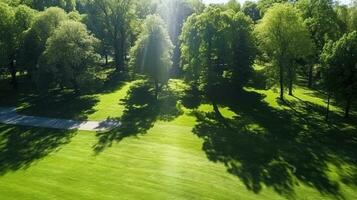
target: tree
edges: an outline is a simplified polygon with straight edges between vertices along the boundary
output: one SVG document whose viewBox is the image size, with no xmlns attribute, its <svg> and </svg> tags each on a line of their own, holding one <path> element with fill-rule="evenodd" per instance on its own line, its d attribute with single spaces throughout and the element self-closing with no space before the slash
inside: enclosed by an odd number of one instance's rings
<svg viewBox="0 0 357 200">
<path fill-rule="evenodd" d="M 339 5 L 335 8 L 338 20 L 338 23 L 342 33 L 346 33 L 351 32 L 355 30 L 357 30 L 357 3 L 353 4 L 355 5 L 348 6 L 344 5 Z"/>
<path fill-rule="evenodd" d="M 26 47 L 24 41 L 26 37 L 27 31 L 32 25 L 38 13 L 37 11 L 30 8 L 30 7 L 23 5 L 21 5 L 17 7 L 16 6 L 14 26 L 16 30 L 16 34 L 17 38 L 16 37 L 17 45 L 17 57 L 18 65 L 22 67 L 26 66 L 28 60 L 33 59 L 31 58 L 26 58 L 24 51 L 25 49 L 30 47 Z"/>
<path fill-rule="evenodd" d="M 164 23 L 160 17 L 156 15 L 150 15 L 144 20 L 143 25 L 142 32 L 139 34 L 138 39 L 135 44 L 131 50 L 130 57 L 130 65 L 138 72 L 144 74 L 148 76 L 154 80 L 155 88 L 155 95 L 157 99 L 159 90 L 161 86 L 167 82 L 168 78 L 168 73 L 170 68 L 172 64 L 172 56 L 173 46 L 170 39 Z"/>
<path fill-rule="evenodd" d="M 308 31 L 298 10 L 291 5 L 287 4 L 277 4 L 268 10 L 256 28 L 256 34 L 263 52 L 275 62 L 278 68 L 277 70 L 279 75 L 280 93 L 280 98 L 283 99 L 284 93 L 284 86 L 285 82 L 284 77 L 287 76 L 289 88 L 289 94 L 292 95 L 293 81 L 295 77 L 295 61 L 308 55 L 311 53 L 312 45 Z"/>
<path fill-rule="evenodd" d="M 52 34 L 59 25 L 63 21 L 68 19 L 67 15 L 64 10 L 60 8 L 56 8 L 52 7 L 54 8 L 49 8 L 39 14 L 36 18 L 29 30 L 27 30 L 24 36 L 23 46 L 21 55 L 22 59 L 22 62 L 26 64 L 26 68 L 30 78 L 36 70 L 37 64 L 38 66 L 39 58 L 45 49 L 45 47 L 47 40 Z"/>
<path fill-rule="evenodd" d="M 248 79 L 251 69 L 251 64 L 254 59 L 252 33 L 252 22 L 250 18 L 239 12 L 237 13 L 231 10 L 222 11 L 220 8 L 208 7 L 200 14 L 194 14 L 188 18 L 183 27 L 183 31 L 181 37 L 182 42 L 181 49 L 182 55 L 181 59 L 186 73 L 186 77 L 190 82 L 193 87 L 200 87 L 203 91 L 207 98 L 211 101 L 216 114 L 220 115 L 217 105 L 217 99 L 221 90 L 219 89 L 225 82 L 230 82 L 237 86 L 237 88 L 241 88 Z"/>
<path fill-rule="evenodd" d="M 132 34 L 133 28 L 131 27 L 135 15 L 134 4 L 132 0 L 89 0 L 88 5 L 88 19 L 87 24 L 90 30 L 107 46 L 113 47 L 114 55 L 114 59 L 117 71 L 123 71 L 128 50 L 130 46 L 130 37 Z"/>
<path fill-rule="evenodd" d="M 177 75 L 180 66 L 180 48 L 179 50 L 180 45 L 179 36 L 181 33 L 183 23 L 184 23 L 188 16 L 189 16 L 195 12 L 193 7 L 192 6 L 188 1 L 184 0 L 166 0 L 159 6 L 158 11 L 158 12 L 166 24 L 170 38 L 175 47 L 174 46 L 173 57 L 173 70 L 176 75 Z"/>
<path fill-rule="evenodd" d="M 16 48 L 15 49 L 16 38 L 15 40 L 16 34 L 14 25 L 15 19 L 15 14 L 14 9 L 7 4 L 0 2 L 0 53 L 1 51 L 0 58 L 0 63 L 5 66 L 8 66 L 11 73 L 12 80 L 11 82 L 15 90 L 17 88 L 16 73 L 16 67 L 14 62 L 15 58 Z"/>
<path fill-rule="evenodd" d="M 100 56 L 96 52 L 96 48 L 100 42 L 96 38 L 89 33 L 84 24 L 69 20 L 61 23 L 61 24 L 48 39 L 46 45 L 46 49 L 42 55 L 38 75 L 38 82 L 42 88 L 47 86 L 52 83 L 56 85 L 58 84 L 62 87 L 66 87 L 73 88 L 78 95 L 80 89 L 88 85 L 94 78 L 95 68 Z"/>
<path fill-rule="evenodd" d="M 255 22 L 261 18 L 260 13 L 260 12 L 259 8 L 258 8 L 256 3 L 251 1 L 246 1 L 243 5 L 242 11 L 248 16 Z"/>
<path fill-rule="evenodd" d="M 333 43 L 331 42 L 326 44 L 321 55 L 322 61 L 327 64 L 325 76 L 325 85 L 329 93 L 333 93 L 339 98 L 343 98 L 345 102 L 345 115 L 346 119 L 349 115 L 352 103 L 357 97 L 357 53 L 357 31 L 352 31 L 354 32 L 344 34 L 339 40 Z"/>
<path fill-rule="evenodd" d="M 230 81 L 239 89 L 243 88 L 243 87 L 248 81 L 251 76 L 252 70 L 252 66 L 254 62 L 256 52 L 256 48 L 253 35 L 253 21 L 241 12 L 239 12 L 233 15 L 228 29 L 227 30 L 227 38 L 226 40 L 229 46 L 228 50 L 232 53 L 228 53 L 227 59 L 227 63 L 229 67 L 227 71 L 232 73 L 231 79 Z"/>
<path fill-rule="evenodd" d="M 319 60 L 319 56 L 327 40 L 337 40 L 340 36 L 341 27 L 339 26 L 338 21 L 337 15 L 333 8 L 333 1 L 329 0 L 301 0 L 297 2 L 296 7 L 301 11 L 303 19 L 307 26 L 310 33 L 312 39 L 316 48 L 315 54 L 306 62 L 309 66 L 308 73 L 308 86 L 312 88 L 313 80 L 313 76 L 314 66 Z"/>
<path fill-rule="evenodd" d="M 0 2 L 0 9 L 1 13 L 0 20 L 0 49 L 1 53 L 0 64 L 8 67 L 12 78 L 11 82 L 15 90 L 17 87 L 17 81 L 16 77 L 17 69 L 17 63 L 19 56 L 18 56 L 21 44 L 22 44 L 23 36 L 24 31 L 30 27 L 35 15 L 35 12 L 27 6 L 21 5 L 17 7 L 11 7 L 6 4 Z"/>
</svg>

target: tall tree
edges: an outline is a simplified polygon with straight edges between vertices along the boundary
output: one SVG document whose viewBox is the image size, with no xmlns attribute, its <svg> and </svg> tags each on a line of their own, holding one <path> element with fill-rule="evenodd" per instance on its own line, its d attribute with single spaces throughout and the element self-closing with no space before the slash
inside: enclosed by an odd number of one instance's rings
<svg viewBox="0 0 357 200">
<path fill-rule="evenodd" d="M 46 88 L 52 83 L 56 85 L 58 84 L 62 87 L 66 87 L 73 88 L 77 94 L 80 90 L 94 79 L 95 68 L 100 56 L 96 53 L 96 49 L 100 41 L 89 33 L 84 24 L 69 20 L 61 23 L 61 24 L 48 39 L 46 45 L 46 49 L 41 57 L 40 66 L 38 73 L 38 81 L 40 88 Z"/>
<path fill-rule="evenodd" d="M 311 53 L 312 43 L 310 39 L 308 31 L 298 10 L 291 5 L 287 4 L 275 4 L 272 8 L 268 9 L 261 21 L 257 26 L 255 31 L 259 40 L 260 46 L 265 54 L 271 58 L 276 63 L 280 88 L 280 98 L 283 99 L 284 95 L 284 86 L 287 81 L 289 88 L 289 94 L 292 94 L 293 81 L 295 76 L 295 60 L 305 57 Z"/>
<path fill-rule="evenodd" d="M 8 66 L 9 69 L 11 73 L 12 80 L 11 82 L 15 90 L 17 88 L 16 73 L 16 63 L 14 63 L 16 50 L 15 45 L 16 42 L 15 35 L 16 37 L 14 24 L 15 20 L 15 13 L 13 8 L 7 4 L 5 3 L 0 2 L 0 57 L 0 63 L 4 66 Z"/>
<path fill-rule="evenodd" d="M 313 80 L 313 76 L 314 66 L 319 60 L 319 56 L 324 46 L 326 41 L 331 40 L 335 40 L 339 38 L 341 29 L 338 23 L 337 15 L 333 8 L 333 0 L 299 0 L 295 6 L 301 11 L 302 15 L 310 33 L 312 39 L 316 48 L 315 54 L 311 55 L 313 56 L 307 62 L 309 66 L 308 71 L 308 86 L 312 88 Z"/>
<path fill-rule="evenodd" d="M 149 76 L 154 81 L 156 98 L 158 97 L 159 89 L 162 85 L 166 83 L 168 79 L 168 73 L 170 68 L 172 64 L 172 56 L 173 46 L 170 39 L 164 23 L 160 17 L 156 15 L 150 15 L 144 20 L 143 25 L 142 32 L 139 34 L 138 39 L 132 49 L 130 57 L 131 58 L 130 65 L 138 72 Z"/>
<path fill-rule="evenodd" d="M 17 83 L 16 74 L 18 69 L 17 65 L 19 58 L 19 52 L 21 48 L 24 32 L 26 30 L 30 27 L 33 21 L 35 15 L 35 11 L 26 6 L 22 5 L 15 7 L 11 7 L 4 3 L 0 3 L 0 9 L 1 13 L 0 20 L 0 48 L 1 54 L 0 63 L 5 66 L 8 66 L 10 71 L 12 80 L 11 82 L 15 90 L 17 87 Z"/>
<path fill-rule="evenodd" d="M 327 64 L 326 71 L 325 79 L 325 83 L 327 90 L 337 96 L 337 98 L 342 98 L 345 102 L 345 117 L 349 116 L 352 103 L 357 97 L 357 52 L 357 31 L 352 31 L 354 32 L 344 34 L 339 40 L 333 43 L 331 42 L 326 44 L 321 55 L 321 59 Z"/>
<path fill-rule="evenodd" d="M 25 34 L 24 37 L 22 53 L 21 55 L 23 63 L 25 63 L 27 71 L 31 78 L 36 69 L 37 64 L 38 66 L 39 58 L 45 49 L 45 47 L 47 40 L 52 34 L 59 25 L 63 21 L 68 19 L 67 15 L 63 9 L 59 8 L 52 7 L 47 9 L 39 14 L 36 18 L 31 27 Z"/>
<path fill-rule="evenodd" d="M 135 15 L 134 4 L 133 0 L 89 0 L 88 7 L 88 19 L 87 23 L 89 28 L 94 32 L 94 34 L 108 46 L 112 47 L 114 54 L 114 59 L 117 71 L 123 71 L 128 50 L 130 46 L 130 37 L 133 31 L 132 24 Z"/>
<path fill-rule="evenodd" d="M 179 70 L 180 60 L 180 48 L 179 50 L 180 45 L 179 36 L 181 33 L 183 23 L 184 23 L 188 16 L 189 16 L 195 12 L 194 8 L 192 6 L 188 1 L 184 0 L 165 0 L 158 8 L 158 12 L 165 22 L 167 27 L 170 38 L 175 47 L 174 46 L 173 57 L 173 70 L 175 75 L 177 75 Z"/>
<path fill-rule="evenodd" d="M 27 47 L 25 45 L 24 40 L 26 37 L 27 32 L 29 28 L 31 28 L 36 16 L 37 16 L 38 12 L 25 5 L 21 5 L 17 7 L 16 6 L 15 19 L 15 24 L 14 26 L 16 30 L 17 39 L 17 58 L 18 64 L 20 67 L 24 67 L 24 70 L 26 70 L 27 61 L 34 58 L 26 58 L 24 51 Z"/>
<path fill-rule="evenodd" d="M 220 116 L 216 101 L 219 95 L 220 87 L 227 81 L 231 81 L 239 87 L 242 87 L 247 78 L 251 69 L 252 60 L 254 59 L 253 50 L 253 45 L 251 33 L 252 26 L 252 21 L 242 13 L 236 13 L 231 10 L 222 11 L 220 8 L 208 7 L 203 13 L 191 15 L 183 27 L 183 31 L 181 37 L 182 43 L 181 48 L 182 54 L 181 58 L 186 72 L 186 78 L 190 80 L 192 85 L 198 87 L 202 88 L 206 96 L 211 102 L 216 113 Z"/>
</svg>

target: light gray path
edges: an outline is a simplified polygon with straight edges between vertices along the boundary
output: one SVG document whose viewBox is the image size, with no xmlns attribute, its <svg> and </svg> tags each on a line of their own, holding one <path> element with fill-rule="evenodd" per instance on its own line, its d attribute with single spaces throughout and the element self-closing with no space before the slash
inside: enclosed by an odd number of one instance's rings
<svg viewBox="0 0 357 200">
<path fill-rule="evenodd" d="M 16 108 L 6 108 L 0 107 L 0 123 L 14 125 L 31 126 L 35 127 L 39 127 L 59 129 L 73 130 L 74 129 L 90 131 L 108 131 L 112 129 L 121 125 L 120 121 L 110 120 L 110 119 L 103 121 L 84 121 L 70 120 L 53 118 L 41 117 L 30 116 L 20 115 L 16 113 Z"/>
</svg>

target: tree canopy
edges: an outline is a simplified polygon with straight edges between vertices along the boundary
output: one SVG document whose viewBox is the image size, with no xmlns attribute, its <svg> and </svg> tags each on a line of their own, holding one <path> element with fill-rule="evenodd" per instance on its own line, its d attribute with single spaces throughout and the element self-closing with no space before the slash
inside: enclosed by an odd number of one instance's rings
<svg viewBox="0 0 357 200">
<path fill-rule="evenodd" d="M 284 90 L 284 86 L 286 82 L 283 78 L 287 76 L 287 83 L 289 84 L 289 93 L 292 94 L 292 83 L 295 76 L 295 61 L 312 53 L 312 43 L 310 39 L 309 33 L 298 10 L 291 5 L 287 4 L 277 4 L 270 8 L 266 13 L 259 24 L 256 27 L 255 31 L 259 40 L 259 45 L 266 55 L 273 60 L 278 68 L 279 74 L 278 78 L 280 86 L 280 96 L 283 100 Z"/>
<path fill-rule="evenodd" d="M 183 25 L 183 32 L 181 36 L 182 43 L 181 47 L 182 55 L 182 60 L 186 74 L 186 78 L 191 81 L 192 86 L 201 88 L 209 99 L 214 102 L 218 95 L 220 86 L 230 82 L 239 89 L 244 85 L 249 78 L 254 57 L 254 44 L 252 36 L 252 20 L 240 12 L 236 13 L 232 10 L 223 11 L 219 8 L 210 7 L 200 14 L 195 14 L 188 18 L 187 22 Z"/>
<path fill-rule="evenodd" d="M 111 47 L 114 52 L 114 59 L 117 71 L 121 71 L 124 70 L 125 61 L 129 49 L 130 43 L 130 37 L 133 33 L 132 25 L 134 18 L 134 2 L 131 0 L 90 0 L 88 3 L 88 19 L 87 23 L 89 27 L 98 38 L 102 40 L 107 51 L 105 52 L 111 51 L 106 48 Z"/>
<path fill-rule="evenodd" d="M 138 39 L 135 44 L 131 50 L 130 56 L 131 60 L 130 63 L 134 70 L 140 73 L 147 75 L 154 80 L 155 85 L 156 97 L 158 94 L 159 86 L 166 83 L 169 77 L 168 76 L 169 70 L 172 65 L 172 60 L 173 46 L 170 39 L 164 23 L 162 19 L 157 15 L 150 15 L 144 20 L 141 33 L 139 34 Z"/>
<path fill-rule="evenodd" d="M 346 102 L 345 111 L 345 116 L 348 117 L 350 112 L 350 108 L 352 103 L 357 97 L 357 52 L 357 31 L 352 32 L 344 34 L 340 39 L 335 42 L 330 42 L 326 44 L 321 55 L 321 59 L 328 65 L 326 69 L 325 78 L 325 84 L 329 92 L 335 94 L 338 98 L 342 98 Z"/>
<path fill-rule="evenodd" d="M 34 73 L 35 69 L 39 62 L 39 58 L 44 50 L 47 40 L 53 33 L 57 29 L 61 22 L 68 19 L 67 15 L 63 9 L 53 7 L 47 9 L 39 14 L 35 19 L 31 27 L 26 32 L 24 36 L 23 46 L 21 58 L 22 63 L 26 63 L 26 68 L 30 76 Z"/>
<path fill-rule="evenodd" d="M 59 84 L 63 87 L 67 87 L 75 89 L 77 93 L 78 91 L 88 85 L 94 78 L 95 69 L 99 59 L 99 55 L 96 53 L 96 49 L 99 43 L 99 41 L 88 32 L 84 24 L 73 21 L 63 21 L 60 25 L 48 39 L 46 44 L 46 48 L 41 58 L 38 81 L 39 80 L 40 87 L 45 87 L 51 83 L 54 84 Z"/>
</svg>

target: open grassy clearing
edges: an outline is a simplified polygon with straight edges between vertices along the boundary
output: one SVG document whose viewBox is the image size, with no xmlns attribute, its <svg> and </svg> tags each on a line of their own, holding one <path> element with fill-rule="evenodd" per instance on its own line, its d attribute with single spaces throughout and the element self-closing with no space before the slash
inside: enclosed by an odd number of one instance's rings
<svg viewBox="0 0 357 200">
<path fill-rule="evenodd" d="M 289 104 L 283 105 L 274 99 L 278 94 L 271 91 L 249 89 L 233 102 L 235 106 L 222 100 L 220 111 L 230 125 L 231 131 L 218 123 L 209 104 L 203 104 L 195 111 L 180 106 L 172 110 L 168 109 L 176 99 L 168 98 L 158 104 L 152 105 L 140 86 L 136 87 L 130 98 L 126 97 L 129 87 L 137 84 L 133 82 L 123 84 L 112 92 L 95 95 L 96 102 L 85 117 L 92 120 L 100 120 L 109 117 L 121 117 L 124 123 L 123 128 L 108 133 L 78 132 L 68 132 L 1 125 L 0 133 L 0 174 L 0 199 L 195 199 L 322 199 L 356 199 L 356 152 L 355 127 L 350 123 L 340 123 L 340 117 L 333 115 L 335 130 L 323 125 L 323 116 L 319 108 L 324 105 L 323 100 L 305 89 L 297 88 L 295 92 L 297 99 L 293 97 L 288 99 Z M 180 90 L 181 86 L 179 82 L 173 82 L 170 87 Z M 318 127 L 311 126 L 307 121 L 318 123 Z M 152 112 L 151 106 L 158 108 L 159 112 Z M 291 110 L 290 105 L 294 105 L 295 111 Z M 138 108 L 132 110 L 125 108 Z"/>
</svg>

